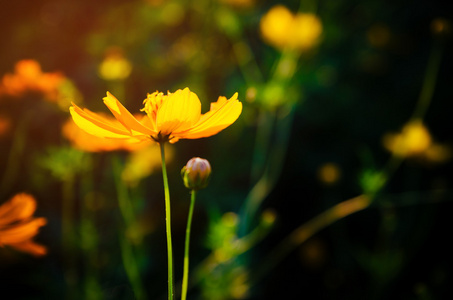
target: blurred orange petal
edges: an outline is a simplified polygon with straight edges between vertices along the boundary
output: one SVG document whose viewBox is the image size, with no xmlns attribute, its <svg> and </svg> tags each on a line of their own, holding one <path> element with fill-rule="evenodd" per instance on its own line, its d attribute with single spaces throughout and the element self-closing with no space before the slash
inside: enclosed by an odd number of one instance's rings
<svg viewBox="0 0 453 300">
<path fill-rule="evenodd" d="M 5 74 L 1 80 L 0 89 L 0 94 L 4 94 L 15 97 L 18 97 L 28 92 L 37 92 L 43 94 L 46 100 L 53 101 L 57 101 L 59 92 L 59 87 L 65 79 L 65 76 L 58 72 L 43 73 L 40 65 L 37 61 L 29 59 L 17 61 L 14 69 L 14 73 Z"/>
<path fill-rule="evenodd" d="M 0 244 L 10 244 L 19 243 L 26 240 L 30 239 L 35 236 L 38 232 L 40 227 L 44 226 L 47 222 L 45 218 L 37 218 L 21 222 L 7 227 L 3 227 L 0 231 L 1 232 L 0 237 Z"/>
<path fill-rule="evenodd" d="M 30 240 L 27 241 L 15 244 L 10 244 L 11 247 L 22 252 L 25 252 L 32 255 L 37 256 L 42 256 L 47 254 L 47 248 L 44 246 L 36 243 Z"/>
<path fill-rule="evenodd" d="M 16 195 L 9 201 L 0 206 L 0 226 L 22 220 L 31 217 L 36 209 L 36 203 L 35 199 L 31 196 L 25 193 L 21 193 Z"/>
<path fill-rule="evenodd" d="M 32 216 L 36 209 L 36 200 L 29 194 L 22 193 L 16 195 L 8 201 L 0 206 L 0 246 L 8 245 L 20 251 L 26 252 L 30 254 L 38 256 L 46 254 L 47 250 L 44 246 L 35 243 L 31 240 L 39 231 L 40 227 L 44 226 L 48 221 L 44 218 L 34 218 Z"/>
</svg>

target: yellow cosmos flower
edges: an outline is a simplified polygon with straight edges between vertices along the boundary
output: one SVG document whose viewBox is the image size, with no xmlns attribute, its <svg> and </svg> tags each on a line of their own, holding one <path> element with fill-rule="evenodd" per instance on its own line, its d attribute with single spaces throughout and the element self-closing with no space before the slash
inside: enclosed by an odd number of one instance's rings
<svg viewBox="0 0 453 300">
<path fill-rule="evenodd" d="M 220 96 L 216 102 L 211 103 L 210 111 L 201 115 L 201 104 L 198 96 L 187 88 L 165 95 L 157 91 L 148 95 L 144 102 L 144 108 L 141 110 L 147 113 L 140 121 L 133 116 L 113 95 L 107 92 L 107 96 L 102 99 L 119 123 L 110 122 L 105 118 L 88 110 L 83 110 L 74 104 L 69 108 L 74 121 L 80 128 L 93 135 L 107 138 L 144 140 L 150 138 L 160 143 L 167 141 L 174 143 L 180 139 L 194 139 L 212 136 L 224 129 L 237 120 L 242 110 L 242 103 L 238 101 L 236 92 L 230 99 Z"/>
</svg>

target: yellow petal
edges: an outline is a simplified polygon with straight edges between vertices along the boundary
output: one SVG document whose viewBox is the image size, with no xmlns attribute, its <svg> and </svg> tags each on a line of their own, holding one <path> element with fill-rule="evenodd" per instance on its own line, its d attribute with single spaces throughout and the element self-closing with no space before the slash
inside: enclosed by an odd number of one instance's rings
<svg viewBox="0 0 453 300">
<path fill-rule="evenodd" d="M 183 90 L 178 90 L 171 94 L 169 94 L 158 111 L 157 116 L 157 127 L 160 132 L 165 135 L 168 135 L 172 133 L 186 130 L 193 126 L 199 119 L 201 115 L 201 104 L 198 96 L 187 88 Z"/>
<path fill-rule="evenodd" d="M 76 124 L 82 129 L 88 133 L 99 137 L 116 138 L 130 138 L 131 133 L 119 123 L 116 125 L 102 117 L 86 109 L 84 111 L 74 104 L 70 108 L 70 112 L 73 119 Z"/>
<path fill-rule="evenodd" d="M 63 126 L 62 131 L 63 136 L 70 141 L 72 146 L 80 150 L 91 152 L 100 152 L 107 151 L 126 150 L 131 151 L 135 148 L 140 148 L 145 146 L 152 141 L 149 137 L 143 136 L 132 137 L 128 139 L 121 139 L 103 138 L 92 135 L 86 132 L 76 125 L 71 117 Z M 111 119 L 118 123 L 118 122 L 112 115 Z"/>
<path fill-rule="evenodd" d="M 221 131 L 236 121 L 242 111 L 242 103 L 237 100 L 238 94 L 236 93 L 228 100 L 224 97 L 219 97 L 218 101 L 210 105 L 212 109 L 201 117 L 199 122 L 193 127 L 185 132 L 175 133 L 175 136 L 188 139 L 194 139 L 211 136 Z"/>
<path fill-rule="evenodd" d="M 105 104 L 110 110 L 114 115 L 117 120 L 123 124 L 125 128 L 132 130 L 132 135 L 138 135 L 142 134 L 147 135 L 153 135 L 158 133 L 145 126 L 136 119 L 117 99 L 111 94 L 107 91 L 107 96 L 103 98 Z"/>
</svg>

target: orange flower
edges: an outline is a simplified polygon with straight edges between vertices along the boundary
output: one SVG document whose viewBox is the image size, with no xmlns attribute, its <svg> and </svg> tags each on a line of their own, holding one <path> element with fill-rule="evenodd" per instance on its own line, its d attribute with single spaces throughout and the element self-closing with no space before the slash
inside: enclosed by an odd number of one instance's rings
<svg viewBox="0 0 453 300">
<path fill-rule="evenodd" d="M 68 119 L 63 126 L 62 131 L 63 136 L 70 141 L 73 147 L 88 152 L 94 152 L 113 151 L 120 150 L 133 151 L 144 148 L 151 142 L 149 139 L 142 143 L 142 140 L 138 139 L 113 139 L 103 138 L 89 134 L 76 125 L 72 119 Z M 117 125 L 122 125 L 117 120 L 112 117 L 105 117 L 105 119 L 113 123 L 117 123 Z"/>
<path fill-rule="evenodd" d="M 141 120 L 136 119 L 114 96 L 107 91 L 107 96 L 103 98 L 104 102 L 113 114 L 120 124 L 116 124 L 88 110 L 83 110 L 74 104 L 70 109 L 73 119 L 78 126 L 90 134 L 106 138 L 127 139 L 152 139 L 158 142 L 169 141 L 173 143 L 181 139 L 194 139 L 213 136 L 236 121 L 242 110 L 242 103 L 237 100 L 237 92 L 228 101 L 226 97 L 219 97 L 217 101 L 212 103 L 210 111 L 201 115 L 201 104 L 198 96 L 187 88 L 165 95 L 157 91 L 148 95 L 144 102 L 144 108 L 141 110 L 147 113 Z"/>
<path fill-rule="evenodd" d="M 38 232 L 40 227 L 46 224 L 47 220 L 44 218 L 33 218 L 32 216 L 36 209 L 36 201 L 32 196 L 24 193 L 21 193 L 16 195 L 8 201 L 0 206 L 0 246 L 7 245 L 21 251 L 37 256 L 41 256 L 47 254 L 47 249 L 43 246 L 35 243 L 31 240 Z"/>
<path fill-rule="evenodd" d="M 21 60 L 15 64 L 15 72 L 12 74 L 5 74 L 0 83 L 0 95 L 3 94 L 16 97 L 20 96 L 27 92 L 35 92 L 42 93 L 49 101 L 57 101 L 58 91 L 58 86 L 66 79 L 60 72 L 48 73 L 43 73 L 40 64 L 34 60 Z"/>
</svg>

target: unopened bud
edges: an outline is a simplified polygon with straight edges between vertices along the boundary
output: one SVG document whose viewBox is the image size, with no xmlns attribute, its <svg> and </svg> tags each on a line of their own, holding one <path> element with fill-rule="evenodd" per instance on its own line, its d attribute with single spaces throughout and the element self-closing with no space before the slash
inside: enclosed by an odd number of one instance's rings
<svg viewBox="0 0 453 300">
<path fill-rule="evenodd" d="M 211 167 L 209 161 L 198 157 L 194 157 L 188 161 L 186 165 L 182 168 L 181 173 L 184 183 L 186 187 L 193 190 L 197 190 L 205 188 L 208 184 L 211 172 Z"/>
</svg>

